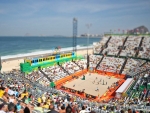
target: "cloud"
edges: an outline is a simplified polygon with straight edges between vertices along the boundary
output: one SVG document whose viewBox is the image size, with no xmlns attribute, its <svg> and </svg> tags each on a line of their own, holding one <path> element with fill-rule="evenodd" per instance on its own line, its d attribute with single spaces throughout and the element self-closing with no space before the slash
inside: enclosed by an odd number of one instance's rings
<svg viewBox="0 0 150 113">
<path fill-rule="evenodd" d="M 110 2 L 111 1 L 95 0 L 78 0 L 72 1 L 74 0 L 68 1 L 70 0 L 50 1 L 42 1 L 35 0 L 31 1 L 28 1 L 12 3 L 2 4 L 1 3 L 0 7 L 6 8 L 6 11 L 7 9 L 9 13 L 13 13 L 18 14 L 21 16 L 32 16 L 35 14 L 41 13 L 41 14 L 46 12 L 46 10 L 49 14 L 54 13 L 54 15 L 59 14 L 63 15 L 64 14 L 71 14 L 69 15 L 76 14 L 81 14 L 79 13 L 85 14 L 89 14 L 98 13 L 104 11 L 106 11 L 111 10 L 109 11 L 117 10 L 122 11 L 131 9 L 132 10 L 134 8 L 140 8 L 149 7 L 150 3 L 149 1 L 145 1 L 131 2 L 113 2 L 113 0 Z M 4 12 L 0 10 L 0 14 Z"/>
<path fill-rule="evenodd" d="M 69 1 L 71 2 L 65 1 L 61 1 L 63 2 L 59 2 L 57 5 L 58 7 L 54 9 L 56 12 L 61 13 L 74 13 L 82 11 L 85 12 L 89 13 L 93 13 L 108 9 L 111 9 L 109 8 L 116 7 L 111 5 L 106 4 L 94 3 L 93 1 L 93 3 L 86 1 L 88 2 L 84 1 L 79 1 L 81 2 L 75 1 Z"/>
<path fill-rule="evenodd" d="M 70 13 L 83 12 L 81 11 L 88 13 L 95 13 L 108 10 L 121 9 L 132 8 L 137 7 L 141 8 L 139 7 L 149 7 L 150 3 L 150 2 L 145 1 L 143 2 L 144 1 L 140 2 L 127 2 L 123 3 L 122 1 L 122 3 L 116 2 L 101 2 L 100 0 L 95 2 L 96 1 L 92 2 L 87 0 L 85 1 L 62 1 L 56 4 L 53 5 L 56 7 L 52 7 L 54 11 L 58 12 L 59 13 Z M 57 4 L 57 8 L 56 6 Z"/>
<path fill-rule="evenodd" d="M 4 24 L 1 27 L 2 31 L 5 27 L 5 30 L 10 29 L 10 35 L 13 31 L 15 33 L 19 32 L 16 30 L 21 30 L 22 28 L 23 36 L 26 32 L 30 32 L 33 34 L 49 34 L 51 30 L 51 34 L 57 33 L 58 31 L 58 34 L 65 34 L 67 35 L 72 33 L 72 21 L 73 17 L 78 17 L 78 22 L 79 32 L 85 33 L 86 29 L 85 23 L 92 23 L 91 32 L 94 28 L 93 32 L 98 32 L 102 30 L 103 32 L 103 28 L 107 29 L 115 27 L 119 29 L 118 25 L 119 26 L 138 25 L 140 21 L 144 20 L 145 18 L 145 23 L 149 23 L 148 19 L 150 15 L 148 12 L 150 9 L 150 1 L 146 0 L 126 0 L 128 1 L 108 0 L 61 0 L 57 1 L 53 0 L 29 0 L 21 1 L 17 0 L 15 1 L 2 3 L 0 0 L 0 15 L 1 25 Z"/>
</svg>

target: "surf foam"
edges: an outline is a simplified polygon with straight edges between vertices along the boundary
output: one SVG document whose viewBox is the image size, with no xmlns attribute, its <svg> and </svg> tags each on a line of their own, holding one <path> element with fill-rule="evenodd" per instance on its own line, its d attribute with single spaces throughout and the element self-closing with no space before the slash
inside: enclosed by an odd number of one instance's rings
<svg viewBox="0 0 150 113">
<path fill-rule="evenodd" d="M 51 54 L 55 51 L 53 50 L 44 50 L 40 51 L 42 50 L 38 51 L 36 49 L 34 52 L 19 54 L 13 55 L 1 56 L 1 59 L 4 60 L 12 58 L 17 58 L 21 57 L 19 58 L 23 57 L 27 57 L 37 55 L 50 54 Z M 66 48 L 62 48 L 60 52 L 63 52 L 72 51 L 73 47 L 70 47 Z M 83 46 L 77 45 L 77 50 L 83 50 L 88 48 L 86 47 L 88 46 Z M 93 46 L 91 45 L 89 46 L 88 47 L 89 48 L 93 48 Z"/>
</svg>

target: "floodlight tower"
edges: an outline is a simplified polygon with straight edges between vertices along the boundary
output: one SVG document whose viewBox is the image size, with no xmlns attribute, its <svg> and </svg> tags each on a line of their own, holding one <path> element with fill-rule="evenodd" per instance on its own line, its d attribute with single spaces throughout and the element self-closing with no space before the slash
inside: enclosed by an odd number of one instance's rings
<svg viewBox="0 0 150 113">
<path fill-rule="evenodd" d="M 89 36 L 90 38 L 89 34 L 90 36 L 89 32 L 90 28 L 92 25 L 93 24 L 86 24 L 87 30 L 88 28 L 87 39 L 87 71 L 89 67 L 89 56 L 88 49 L 89 47 L 88 48 L 89 44 Z"/>
<path fill-rule="evenodd" d="M 77 44 L 77 24 L 78 22 L 76 18 L 73 18 L 73 52 L 76 52 L 77 50 L 77 46 L 76 48 Z"/>
</svg>

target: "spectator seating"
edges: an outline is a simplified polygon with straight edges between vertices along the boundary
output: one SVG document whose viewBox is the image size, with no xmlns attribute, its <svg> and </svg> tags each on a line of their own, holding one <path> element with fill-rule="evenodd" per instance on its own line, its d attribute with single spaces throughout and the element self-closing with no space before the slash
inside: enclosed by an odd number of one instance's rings
<svg viewBox="0 0 150 113">
<path fill-rule="evenodd" d="M 143 44 L 142 42 L 143 51 L 140 51 L 138 57 L 143 58 L 150 58 L 150 37 L 144 37 Z"/>
<path fill-rule="evenodd" d="M 91 67 L 95 68 L 102 57 L 103 56 L 95 55 L 90 55 L 89 58 L 89 67 Z"/>
<path fill-rule="evenodd" d="M 140 43 L 141 39 L 141 37 L 139 36 L 129 36 L 125 44 L 125 50 L 122 50 L 121 54 L 120 52 L 120 56 L 128 56 L 126 55 L 131 56 L 135 56 L 136 51 L 134 50 L 136 46 L 137 47 L 138 47 Z"/>
<path fill-rule="evenodd" d="M 138 72 L 138 68 L 140 68 L 140 64 L 141 65 L 146 61 L 137 59 L 128 58 L 127 62 L 123 71 L 122 74 L 128 74 L 129 75 L 135 72 Z"/>
<path fill-rule="evenodd" d="M 95 54 L 100 54 L 98 53 L 102 50 L 101 49 L 105 44 L 109 38 L 109 36 L 105 37 L 103 37 L 102 40 L 94 45 L 93 50 Z"/>
<path fill-rule="evenodd" d="M 117 55 L 119 51 L 118 47 L 123 45 L 123 43 L 126 37 L 124 36 L 112 36 L 112 37 L 109 42 L 108 45 L 109 46 L 105 49 L 104 49 L 103 53 L 104 55 L 107 51 L 108 55 Z"/>
<path fill-rule="evenodd" d="M 124 63 L 124 59 L 120 58 L 110 57 L 104 57 L 104 58 L 101 63 L 98 67 L 97 70 L 100 70 L 110 72 L 119 73 L 119 72 L 121 68 L 123 63 Z"/>
</svg>

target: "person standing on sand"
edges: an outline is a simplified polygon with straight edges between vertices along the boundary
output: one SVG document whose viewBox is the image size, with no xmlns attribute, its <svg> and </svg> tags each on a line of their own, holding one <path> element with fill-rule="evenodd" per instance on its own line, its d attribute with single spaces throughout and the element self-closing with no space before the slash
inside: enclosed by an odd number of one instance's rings
<svg viewBox="0 0 150 113">
<path fill-rule="evenodd" d="M 101 78 L 100 81 L 101 83 Z"/>
<path fill-rule="evenodd" d="M 92 83 L 94 84 L 95 83 L 95 79 Z"/>
<path fill-rule="evenodd" d="M 97 85 L 99 85 L 99 82 L 97 82 Z"/>
<path fill-rule="evenodd" d="M 72 86 L 75 87 L 75 84 Z"/>
<path fill-rule="evenodd" d="M 99 90 L 98 86 L 95 91 L 99 91 Z"/>
</svg>

